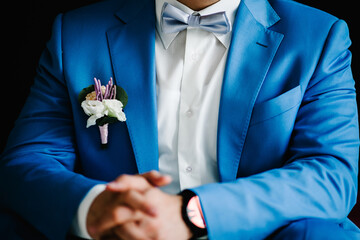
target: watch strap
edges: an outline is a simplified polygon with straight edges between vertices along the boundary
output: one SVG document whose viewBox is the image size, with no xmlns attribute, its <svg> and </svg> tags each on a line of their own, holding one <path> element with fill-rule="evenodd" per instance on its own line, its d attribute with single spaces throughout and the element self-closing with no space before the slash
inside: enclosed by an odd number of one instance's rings
<svg viewBox="0 0 360 240">
<path fill-rule="evenodd" d="M 207 230 L 205 226 L 205 224 L 202 228 L 201 224 L 193 224 L 195 223 L 191 221 L 189 217 L 188 208 L 189 203 L 192 198 L 197 196 L 195 193 L 189 190 L 185 190 L 178 194 L 181 195 L 183 199 L 182 206 L 182 217 L 185 223 L 189 228 L 193 235 L 192 239 L 194 239 L 208 235 L 207 234 Z M 201 213 L 201 209 L 200 207 L 200 211 Z"/>
</svg>

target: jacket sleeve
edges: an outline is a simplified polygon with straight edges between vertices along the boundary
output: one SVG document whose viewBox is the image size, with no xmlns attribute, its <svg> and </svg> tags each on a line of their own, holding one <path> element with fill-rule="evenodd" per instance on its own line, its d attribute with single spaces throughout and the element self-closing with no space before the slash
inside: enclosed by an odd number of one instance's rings
<svg viewBox="0 0 360 240">
<path fill-rule="evenodd" d="M 192 190 L 199 195 L 204 213 L 210 239 L 262 239 L 280 227 L 296 220 L 307 218 L 319 218 L 331 220 L 338 222 L 344 221 L 356 201 L 359 145 L 359 132 L 355 88 L 350 66 L 351 60 L 351 54 L 348 49 L 350 43 L 347 25 L 343 21 L 339 20 L 333 24 L 329 33 L 315 71 L 308 85 L 299 110 L 289 146 L 286 164 L 282 167 L 244 178 L 240 178 L 233 182 L 206 185 Z"/>
<path fill-rule="evenodd" d="M 81 200 L 91 188 L 100 182 L 88 179 L 81 175 L 74 172 L 76 159 L 73 124 L 71 106 L 63 73 L 61 37 L 62 18 L 60 14 L 55 20 L 52 37 L 41 57 L 34 84 L 21 114 L 9 138 L 7 146 L 0 159 L 0 204 L 18 214 L 50 239 L 64 239 Z"/>
</svg>

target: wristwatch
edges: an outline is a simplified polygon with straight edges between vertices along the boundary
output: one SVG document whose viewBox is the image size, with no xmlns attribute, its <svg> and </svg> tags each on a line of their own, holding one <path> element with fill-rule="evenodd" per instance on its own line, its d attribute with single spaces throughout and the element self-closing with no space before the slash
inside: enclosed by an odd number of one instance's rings
<svg viewBox="0 0 360 240">
<path fill-rule="evenodd" d="M 194 239 L 208 235 L 207 234 L 206 223 L 205 223 L 202 211 L 200 204 L 199 197 L 193 192 L 189 190 L 183 190 L 179 195 L 183 196 L 182 209 L 182 217 L 185 223 L 189 228 L 193 236 L 191 239 Z"/>
</svg>

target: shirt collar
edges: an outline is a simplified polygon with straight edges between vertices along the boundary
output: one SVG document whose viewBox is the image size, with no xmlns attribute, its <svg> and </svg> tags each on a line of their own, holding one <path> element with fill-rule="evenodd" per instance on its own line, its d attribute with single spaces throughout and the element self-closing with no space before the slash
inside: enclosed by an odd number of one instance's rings
<svg viewBox="0 0 360 240">
<path fill-rule="evenodd" d="M 174 33 L 166 34 L 162 32 L 160 25 L 162 8 L 164 3 L 167 2 L 189 14 L 193 14 L 195 11 L 189 8 L 185 5 L 181 3 L 176 0 L 155 0 L 156 8 L 156 28 L 159 35 L 161 39 L 165 49 L 167 49 L 175 38 L 178 33 Z M 231 25 L 233 25 L 237 10 L 241 0 L 221 0 L 216 3 L 198 12 L 201 15 L 207 15 L 218 12 L 225 11 Z M 219 34 L 213 33 L 218 40 L 224 45 L 224 47 L 228 48 L 230 44 L 232 32 L 231 31 L 226 34 Z"/>
</svg>

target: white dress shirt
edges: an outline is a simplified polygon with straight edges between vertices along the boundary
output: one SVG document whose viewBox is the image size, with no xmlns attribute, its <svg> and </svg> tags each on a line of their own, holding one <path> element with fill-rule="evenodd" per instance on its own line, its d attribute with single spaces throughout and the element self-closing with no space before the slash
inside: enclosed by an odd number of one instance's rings
<svg viewBox="0 0 360 240">
<path fill-rule="evenodd" d="M 232 32 L 225 34 L 216 34 L 197 28 L 190 27 L 186 30 L 176 33 L 166 34 L 161 31 L 160 22 L 162 8 L 165 0 L 156 0 L 156 34 L 155 49 L 157 82 L 157 90 L 159 165 L 159 169 L 161 173 L 170 175 L 173 179 L 171 184 L 161 189 L 174 195 L 184 189 L 218 181 L 217 154 L 217 129 L 220 98 L 223 76 Z M 77 215 L 74 219 L 73 228 L 74 234 L 84 238 L 90 238 L 86 229 L 86 216 L 92 202 L 104 189 L 104 185 L 98 185 L 91 189 L 79 206 Z M 240 0 L 222 0 L 196 13 L 203 15 L 225 11 L 231 24 L 233 23 Z M 175 0 L 165 1 L 177 7 L 188 14 L 194 14 L 193 10 Z"/>
<path fill-rule="evenodd" d="M 197 28 L 190 27 L 186 30 L 176 33 L 166 34 L 161 31 L 160 22 L 162 7 L 165 0 L 156 0 L 157 32 L 155 46 L 157 82 L 158 126 L 159 166 L 160 172 L 172 176 L 173 182 L 162 189 L 166 192 L 175 194 L 184 189 L 198 186 L 209 183 L 218 182 L 217 153 L 217 130 L 220 96 L 226 60 L 231 38 L 231 32 L 224 34 L 216 34 Z M 218 12 L 225 11 L 232 24 L 240 0 L 222 0 L 198 12 L 201 16 Z M 171 4 L 189 14 L 194 14 L 193 10 L 175 0 L 167 0 Z"/>
</svg>

